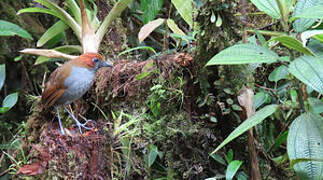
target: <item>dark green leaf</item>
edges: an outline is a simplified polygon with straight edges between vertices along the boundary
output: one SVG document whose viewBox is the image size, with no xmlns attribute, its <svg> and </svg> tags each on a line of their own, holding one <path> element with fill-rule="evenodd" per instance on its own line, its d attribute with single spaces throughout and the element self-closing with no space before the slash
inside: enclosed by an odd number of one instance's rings
<svg viewBox="0 0 323 180">
<path fill-rule="evenodd" d="M 150 144 L 149 147 L 148 163 L 148 167 L 152 167 L 151 166 L 155 161 L 156 159 L 158 154 L 158 150 L 157 146 L 156 146 L 152 144 Z"/>
<path fill-rule="evenodd" d="M 224 159 L 220 156 L 216 154 L 211 154 L 210 156 L 215 160 L 221 164 L 225 166 L 226 166 L 226 163 Z"/>
<path fill-rule="evenodd" d="M 276 140 L 271 150 L 273 152 L 277 150 L 280 146 L 282 144 L 286 141 L 288 135 L 288 131 L 286 131 L 280 135 Z"/>
<path fill-rule="evenodd" d="M 26 31 L 17 25 L 7 21 L 1 20 L 0 21 L 0 36 L 12 36 L 17 35 L 23 38 L 31 40 L 33 39 L 31 35 Z"/>
<path fill-rule="evenodd" d="M 155 19 L 157 14 L 158 14 L 161 9 L 163 4 L 163 0 L 141 0 L 141 9 L 143 13 L 142 16 L 143 23 L 146 24 L 151 21 Z"/>
</svg>

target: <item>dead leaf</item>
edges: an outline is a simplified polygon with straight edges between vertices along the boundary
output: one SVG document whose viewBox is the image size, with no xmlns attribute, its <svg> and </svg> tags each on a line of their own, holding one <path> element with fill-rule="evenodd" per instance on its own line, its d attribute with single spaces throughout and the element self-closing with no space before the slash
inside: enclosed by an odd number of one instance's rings
<svg viewBox="0 0 323 180">
<path fill-rule="evenodd" d="M 38 162 L 28 165 L 23 165 L 20 169 L 19 167 L 18 174 L 22 173 L 20 174 L 31 175 L 39 175 L 44 173 L 44 168 L 40 162 Z"/>
<path fill-rule="evenodd" d="M 247 118 L 251 117 L 255 112 L 254 105 L 254 94 L 253 90 L 249 87 L 242 87 L 240 91 L 238 97 L 238 101 L 241 106 L 245 108 L 247 116 Z"/>
<path fill-rule="evenodd" d="M 138 38 L 140 43 L 146 39 L 151 33 L 152 32 L 158 27 L 165 21 L 165 19 L 159 18 L 158 19 L 151 21 L 144 25 L 140 30 L 138 34 Z"/>
</svg>

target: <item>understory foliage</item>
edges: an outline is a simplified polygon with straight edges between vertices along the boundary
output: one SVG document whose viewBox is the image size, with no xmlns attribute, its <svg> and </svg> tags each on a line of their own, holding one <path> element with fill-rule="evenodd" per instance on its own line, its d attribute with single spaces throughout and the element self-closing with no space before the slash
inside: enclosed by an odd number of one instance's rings
<svg viewBox="0 0 323 180">
<path fill-rule="evenodd" d="M 75 0 L 31 0 L 21 3 L 5 0 L 0 2 L 0 84 L 0 124 L 1 136 L 0 179 L 154 179 L 158 180 L 185 179 L 322 179 L 323 109 L 323 87 L 322 31 L 323 3 L 319 0 L 213 0 L 122 0 L 118 1 L 88 0 L 81 1 Z M 43 109 L 39 101 L 42 90 L 49 73 L 63 63 L 63 58 L 71 59 L 91 50 L 97 51 L 115 64 L 112 69 L 101 69 L 97 74 L 92 88 L 79 100 L 72 104 L 73 113 L 81 120 L 83 116 L 94 121 L 89 131 L 79 134 L 66 113 L 62 117 L 67 136 L 61 136 L 54 111 Z M 94 47 L 87 45 L 83 33 L 89 33 Z M 90 29 L 84 25 L 85 13 L 88 18 Z M 18 51 L 25 53 L 38 56 L 21 55 Z"/>
</svg>

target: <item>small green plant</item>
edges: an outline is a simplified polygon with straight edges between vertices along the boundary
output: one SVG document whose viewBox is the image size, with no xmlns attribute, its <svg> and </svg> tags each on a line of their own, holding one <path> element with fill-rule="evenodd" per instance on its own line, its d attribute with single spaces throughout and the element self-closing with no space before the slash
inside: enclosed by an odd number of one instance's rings
<svg viewBox="0 0 323 180">
<path fill-rule="evenodd" d="M 93 0 L 80 0 L 79 3 L 75 0 L 67 0 L 63 1 L 68 5 L 68 11 L 66 11 L 50 0 L 36 0 L 34 1 L 44 6 L 46 8 L 38 7 L 32 7 L 19 10 L 17 14 L 28 13 L 42 13 L 49 14 L 58 18 L 60 20 L 47 30 L 37 42 L 37 46 L 40 47 L 54 39 L 65 31 L 66 29 L 71 28 L 81 45 L 66 45 L 57 47 L 50 49 L 25 49 L 21 51 L 22 53 L 38 55 L 41 56 L 36 60 L 35 64 L 46 62 L 53 58 L 58 58 L 73 59 L 77 56 L 71 54 L 77 54 L 89 52 L 98 52 L 100 44 L 102 40 L 113 20 L 119 16 L 126 7 L 130 4 L 132 0 L 121 0 L 116 3 L 107 16 L 106 16 L 101 24 L 98 20 L 97 15 L 97 7 Z"/>
<path fill-rule="evenodd" d="M 293 163 L 299 159 L 307 159 L 307 161 L 299 161 L 293 165 L 295 170 L 302 179 L 322 179 L 323 175 L 323 163 L 313 159 L 322 159 L 323 127 L 322 108 L 323 81 L 323 67 L 322 50 L 319 50 L 322 45 L 323 30 L 321 26 L 313 26 L 314 30 L 307 30 L 312 26 L 316 19 L 322 19 L 323 6 L 322 2 L 316 1 L 312 3 L 302 0 L 298 1 L 295 7 L 292 18 L 289 13 L 293 8 L 293 1 L 280 0 L 263 2 L 262 0 L 250 0 L 257 8 L 273 18 L 279 20 L 282 26 L 283 32 L 277 32 L 254 30 L 248 31 L 255 33 L 261 45 L 250 39 L 249 43 L 243 44 L 239 43 L 221 51 L 211 59 L 205 66 L 222 65 L 251 64 L 259 63 L 271 64 L 275 63 L 279 65 L 274 70 L 268 77 L 269 81 L 275 82 L 275 87 L 271 92 L 275 103 L 262 107 L 262 104 L 267 103 L 268 96 L 264 93 L 257 94 L 256 100 L 253 105 L 260 109 L 245 121 L 230 134 L 212 153 L 213 154 L 225 145 L 276 112 L 276 110 L 281 111 L 285 120 L 292 118 L 292 112 L 301 114 L 293 120 L 288 133 L 287 144 L 287 151 L 290 159 Z M 289 56 L 282 56 L 273 50 L 280 44 L 289 50 Z M 301 41 L 295 38 L 295 34 L 291 33 L 289 23 L 293 21 L 293 30 L 300 33 L 300 37 Z M 277 140 L 270 150 L 280 144 L 285 140 L 287 135 L 283 135 Z M 292 88 L 286 92 L 286 82 Z M 285 84 L 279 85 L 278 81 L 284 80 Z M 262 36 L 270 36 L 268 41 Z M 288 109 L 288 113 L 285 113 L 283 109 Z M 252 82 L 250 86 L 255 86 Z"/>
<path fill-rule="evenodd" d="M 243 163 L 242 161 L 237 160 L 233 160 L 233 155 L 234 157 L 233 150 L 231 149 L 227 152 L 228 153 L 224 155 L 225 159 L 220 156 L 216 154 L 212 154 L 211 156 L 214 160 L 223 165 L 226 166 L 226 172 L 225 176 L 223 174 L 223 178 L 225 177 L 225 179 L 230 180 L 234 178 L 235 177 L 239 180 L 243 180 L 247 179 L 247 175 L 246 174 L 242 172 L 238 172 L 239 169 Z M 205 180 L 211 180 L 214 178 L 209 178 Z M 221 177 L 216 177 L 219 178 Z"/>
</svg>

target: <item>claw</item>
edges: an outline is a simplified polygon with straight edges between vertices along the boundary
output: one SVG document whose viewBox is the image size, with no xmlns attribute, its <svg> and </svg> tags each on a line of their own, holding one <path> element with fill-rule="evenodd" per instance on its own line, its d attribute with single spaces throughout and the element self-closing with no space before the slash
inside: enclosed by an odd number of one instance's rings
<svg viewBox="0 0 323 180">
<path fill-rule="evenodd" d="M 81 123 L 76 119 L 78 118 L 74 118 L 76 117 L 64 106 L 64 108 L 63 106 L 64 110 L 68 112 L 72 119 L 76 122 L 76 126 L 78 126 L 79 131 L 82 135 L 82 132 L 81 127 L 87 130 L 93 129 L 92 128 L 85 126 L 89 121 L 92 121 L 90 120 L 86 120 L 85 118 L 86 122 L 85 123 Z M 82 118 L 84 118 L 83 116 Z"/>
</svg>

